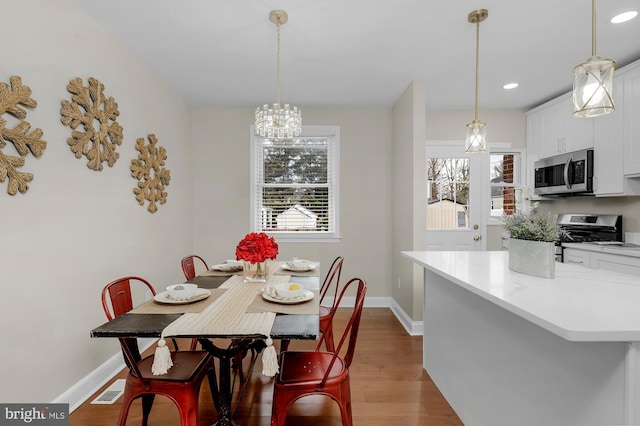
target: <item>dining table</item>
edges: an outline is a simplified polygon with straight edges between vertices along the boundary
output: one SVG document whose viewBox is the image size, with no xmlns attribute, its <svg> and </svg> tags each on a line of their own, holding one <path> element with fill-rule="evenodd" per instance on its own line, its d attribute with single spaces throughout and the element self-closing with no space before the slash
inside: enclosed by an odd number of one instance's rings
<svg viewBox="0 0 640 426">
<path fill-rule="evenodd" d="M 312 270 L 296 272 L 288 269 L 285 262 L 271 261 L 266 283 L 244 283 L 242 272 L 210 269 L 185 282 L 196 284 L 201 291 L 208 290 L 209 296 L 196 302 L 183 304 L 163 303 L 158 295 L 128 312 L 91 330 L 91 338 L 109 337 L 114 338 L 195 338 L 211 355 L 219 360 L 216 370 L 216 383 L 212 384 L 212 399 L 218 414 L 217 426 L 227 426 L 236 425 L 233 416 L 247 386 L 258 355 L 267 347 L 268 340 L 314 340 L 319 338 L 319 263 Z M 296 283 L 313 294 L 312 298 L 301 303 L 280 303 L 267 296 L 262 296 L 263 288 L 274 283 Z M 261 332 L 226 325 L 227 317 L 232 316 L 241 319 L 260 312 L 268 314 L 273 321 L 270 330 Z M 231 403 L 236 380 L 231 381 L 234 368 L 238 372 L 240 388 L 235 407 Z M 249 374 L 243 375 L 242 360 L 250 353 Z M 196 323 L 202 326 L 183 329 L 176 325 L 184 323 Z"/>
</svg>

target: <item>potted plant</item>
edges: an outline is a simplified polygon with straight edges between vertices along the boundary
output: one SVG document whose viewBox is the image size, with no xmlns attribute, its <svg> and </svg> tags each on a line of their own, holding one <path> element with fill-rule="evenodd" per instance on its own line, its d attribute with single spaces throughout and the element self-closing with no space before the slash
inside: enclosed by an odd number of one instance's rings
<svg viewBox="0 0 640 426">
<path fill-rule="evenodd" d="M 555 244 L 558 239 L 560 230 L 556 223 L 555 217 L 549 214 L 543 216 L 534 213 L 517 213 L 503 216 L 503 224 L 510 237 L 508 245 L 509 249 L 509 268 L 514 271 L 546 278 L 555 278 Z"/>
</svg>

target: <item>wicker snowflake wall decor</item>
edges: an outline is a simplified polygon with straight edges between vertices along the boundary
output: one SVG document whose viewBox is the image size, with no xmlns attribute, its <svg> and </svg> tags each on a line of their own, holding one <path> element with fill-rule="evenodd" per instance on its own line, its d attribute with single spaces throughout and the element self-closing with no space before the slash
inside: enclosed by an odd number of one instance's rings
<svg viewBox="0 0 640 426">
<path fill-rule="evenodd" d="M 29 134 L 30 124 L 25 120 L 27 113 L 23 107 L 33 108 L 37 107 L 37 102 L 31 98 L 31 88 L 22 85 L 21 77 L 13 75 L 10 79 L 11 87 L 4 82 L 0 83 L 0 183 L 8 179 L 7 193 L 14 196 L 17 192 L 26 193 L 29 187 L 27 182 L 33 181 L 33 174 L 16 170 L 24 165 L 26 156 L 31 152 L 33 156 L 40 157 L 46 148 L 47 142 L 41 139 L 44 133 L 38 127 Z M 12 129 L 7 128 L 7 121 L 1 117 L 5 113 L 9 114 L 21 121 Z M 9 155 L 4 149 L 7 145 L 7 141 L 12 143 L 19 156 Z"/>
<path fill-rule="evenodd" d="M 123 130 L 116 120 L 119 115 L 118 106 L 113 97 L 106 98 L 104 94 L 104 85 L 97 79 L 90 77 L 88 86 L 84 88 L 82 78 L 76 78 L 69 83 L 67 89 L 72 95 L 72 103 L 63 99 L 61 110 L 61 122 L 65 125 L 73 128 L 72 137 L 66 140 L 77 158 L 81 158 L 85 154 L 88 160 L 87 167 L 98 172 L 103 169 L 102 163 L 106 162 L 111 168 L 120 156 L 116 151 L 116 147 L 122 144 Z M 84 132 L 76 130 L 82 124 Z"/>
<path fill-rule="evenodd" d="M 134 188 L 135 197 L 140 205 L 144 205 L 145 200 L 149 201 L 148 211 L 152 213 L 156 212 L 158 208 L 156 201 L 163 205 L 166 201 L 167 195 L 164 188 L 169 184 L 170 178 L 170 171 L 164 167 L 167 156 L 164 147 L 156 147 L 157 139 L 153 133 L 148 136 L 150 143 L 146 146 L 144 138 L 137 139 L 135 148 L 140 152 L 137 159 L 133 159 L 131 163 L 131 168 L 132 176 L 138 180 L 137 188 Z"/>
</svg>

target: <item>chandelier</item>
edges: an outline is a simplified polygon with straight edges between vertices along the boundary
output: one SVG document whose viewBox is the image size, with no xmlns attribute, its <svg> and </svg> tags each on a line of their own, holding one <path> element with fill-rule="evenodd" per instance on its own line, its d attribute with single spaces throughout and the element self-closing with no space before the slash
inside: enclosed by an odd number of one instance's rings
<svg viewBox="0 0 640 426">
<path fill-rule="evenodd" d="M 574 117 L 583 118 L 595 117 L 611 113 L 615 108 L 612 95 L 613 76 L 615 67 L 615 61 L 611 59 L 601 57 L 596 55 L 596 0 L 592 0 L 592 56 L 585 61 L 574 68 L 574 82 L 573 89 Z"/>
<path fill-rule="evenodd" d="M 281 10 L 272 10 L 269 15 L 270 21 L 276 24 L 277 32 L 277 82 L 276 102 L 272 105 L 265 104 L 257 108 L 255 114 L 255 129 L 257 134 L 262 137 L 271 138 L 290 138 L 300 135 L 302 125 L 301 112 L 297 107 L 286 104 L 281 106 L 280 101 L 280 26 L 284 24 L 288 21 L 288 17 L 287 13 Z"/>
<path fill-rule="evenodd" d="M 478 153 L 486 151 L 486 124 L 478 121 L 478 78 L 479 56 L 479 30 L 480 22 L 484 21 L 488 16 L 488 11 L 485 9 L 480 9 L 470 13 L 468 16 L 468 22 L 476 24 L 476 61 L 475 84 L 475 111 L 474 120 L 465 127 L 467 127 L 465 143 L 465 152 L 470 153 Z"/>
</svg>

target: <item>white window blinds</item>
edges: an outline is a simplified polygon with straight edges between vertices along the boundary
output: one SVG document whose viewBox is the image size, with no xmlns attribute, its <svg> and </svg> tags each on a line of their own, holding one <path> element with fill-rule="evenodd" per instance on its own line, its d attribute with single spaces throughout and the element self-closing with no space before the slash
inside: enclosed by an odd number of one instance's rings
<svg viewBox="0 0 640 426">
<path fill-rule="evenodd" d="M 338 129 L 333 126 L 321 126 L 310 129 L 305 127 L 301 136 L 290 139 L 270 139 L 253 136 L 252 222 L 253 230 L 266 232 L 275 236 L 280 240 L 320 239 L 337 238 L 338 232 L 337 206 L 338 194 L 337 172 L 338 168 Z"/>
</svg>

